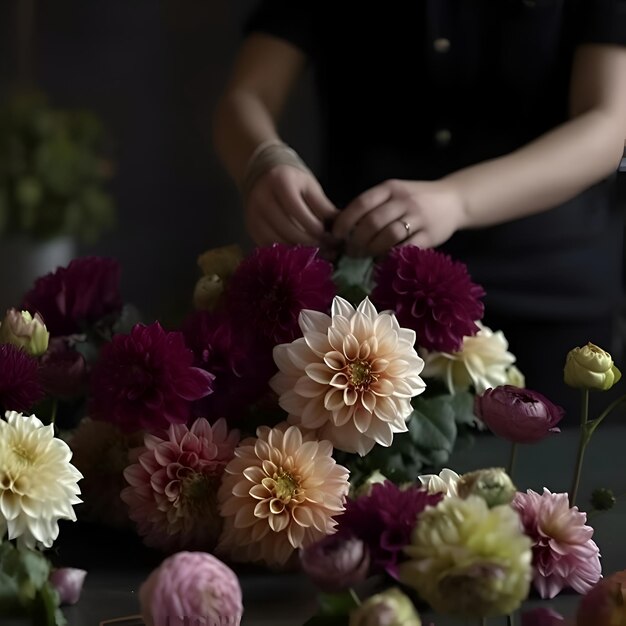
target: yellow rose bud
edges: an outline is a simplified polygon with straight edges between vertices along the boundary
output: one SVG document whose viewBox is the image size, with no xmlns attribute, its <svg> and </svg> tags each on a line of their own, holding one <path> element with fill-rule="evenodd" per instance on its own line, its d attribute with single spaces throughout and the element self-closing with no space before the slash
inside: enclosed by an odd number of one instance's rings
<svg viewBox="0 0 626 626">
<path fill-rule="evenodd" d="M 27 311 L 19 311 L 15 309 L 10 309 L 7 312 L 0 326 L 0 343 L 9 343 L 21 348 L 33 356 L 38 357 L 45 353 L 48 347 L 49 338 L 49 334 L 41 316 L 37 313 L 34 317 Z"/>
<path fill-rule="evenodd" d="M 508 369 L 506 373 L 507 379 L 507 384 L 512 386 L 521 388 L 525 388 L 525 378 L 523 373 L 515 365 L 511 365 Z"/>
<path fill-rule="evenodd" d="M 198 280 L 195 286 L 193 296 L 193 304 L 196 310 L 211 311 L 215 309 L 224 291 L 224 282 L 218 275 L 205 275 Z"/>
<path fill-rule="evenodd" d="M 354 491 L 353 497 L 357 498 L 363 496 L 370 496 L 372 488 L 375 484 L 382 484 L 388 480 L 379 470 L 374 470 L 362 484 Z"/>
<path fill-rule="evenodd" d="M 397 588 L 392 588 L 368 598 L 350 614 L 349 626 L 421 626 L 421 621 L 411 600 L 401 591 Z"/>
<path fill-rule="evenodd" d="M 242 249 L 236 245 L 230 245 L 209 250 L 198 257 L 197 262 L 204 275 L 210 276 L 215 275 L 224 281 L 228 280 L 244 257 Z"/>
<path fill-rule="evenodd" d="M 610 354 L 592 343 L 588 343 L 586 346 L 574 348 L 568 353 L 564 369 L 564 380 L 567 385 L 576 388 L 586 389 L 609 390 L 621 377 L 621 373 L 614 363 Z"/>
</svg>

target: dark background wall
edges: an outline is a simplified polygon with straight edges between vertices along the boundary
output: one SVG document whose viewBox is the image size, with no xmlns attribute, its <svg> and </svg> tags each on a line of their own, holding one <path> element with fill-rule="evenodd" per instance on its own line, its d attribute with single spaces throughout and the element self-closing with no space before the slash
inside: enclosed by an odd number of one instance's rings
<svg viewBox="0 0 626 626">
<path fill-rule="evenodd" d="M 189 300 L 197 274 L 196 255 L 211 247 L 237 242 L 249 246 L 243 228 L 238 193 L 218 162 L 211 145 L 210 120 L 218 95 L 224 84 L 240 37 L 242 21 L 255 4 L 252 0 L 35 0 L 32 55 L 34 82 L 48 93 L 52 104 L 61 107 L 91 108 L 102 117 L 111 142 L 117 172 L 110 186 L 118 208 L 118 227 L 92 246 L 80 248 L 80 253 L 109 255 L 118 258 L 122 266 L 124 297 L 135 302 L 147 317 L 176 321 L 189 307 Z M 0 0 L 0 96 L 4 98 L 17 73 L 16 32 L 16 9 L 20 0 Z M 296 115 L 294 106 L 285 121 L 285 132 L 308 160 L 315 160 L 315 115 L 306 110 Z M 307 80 L 295 97 L 296 101 L 308 101 Z"/>
</svg>

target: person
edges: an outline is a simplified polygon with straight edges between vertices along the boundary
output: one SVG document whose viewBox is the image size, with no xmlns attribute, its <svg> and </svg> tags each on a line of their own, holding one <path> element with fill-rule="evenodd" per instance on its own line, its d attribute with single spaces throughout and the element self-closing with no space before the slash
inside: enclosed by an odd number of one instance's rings
<svg viewBox="0 0 626 626">
<path fill-rule="evenodd" d="M 622 0 L 390 0 L 386 5 L 262 0 L 252 12 L 229 80 L 214 113 L 214 145 L 226 169 L 242 190 L 246 228 L 257 245 L 279 242 L 334 248 L 342 244 L 347 254 L 379 256 L 398 244 L 438 248 L 466 264 L 473 279 L 485 288 L 486 325 L 503 331 L 529 386 L 570 407 L 573 392 L 564 388 L 561 372 L 567 351 L 590 340 L 612 352 L 618 363 L 621 343 L 616 331 L 622 291 L 621 273 L 623 217 L 614 200 L 616 177 L 626 138 L 626 3 Z M 310 66 L 315 74 L 322 125 L 322 163 L 315 174 L 279 134 L 279 120 L 298 79 Z"/>
</svg>

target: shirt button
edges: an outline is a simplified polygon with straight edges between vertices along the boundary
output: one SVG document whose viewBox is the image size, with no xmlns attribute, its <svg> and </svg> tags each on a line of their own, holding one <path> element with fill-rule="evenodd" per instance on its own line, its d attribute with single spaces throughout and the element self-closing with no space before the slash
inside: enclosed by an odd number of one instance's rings
<svg viewBox="0 0 626 626">
<path fill-rule="evenodd" d="M 441 147 L 447 147 L 450 143 L 452 138 L 452 134 L 450 130 L 446 128 L 444 128 L 436 131 L 434 135 L 435 142 Z"/>
<path fill-rule="evenodd" d="M 449 39 L 445 38 L 438 38 L 433 41 L 433 47 L 436 52 L 441 53 L 446 53 L 450 49 L 451 43 Z"/>
</svg>

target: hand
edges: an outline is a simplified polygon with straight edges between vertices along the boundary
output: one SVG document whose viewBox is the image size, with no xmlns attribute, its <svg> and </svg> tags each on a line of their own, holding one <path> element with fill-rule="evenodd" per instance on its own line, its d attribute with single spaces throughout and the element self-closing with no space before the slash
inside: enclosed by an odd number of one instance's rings
<svg viewBox="0 0 626 626">
<path fill-rule="evenodd" d="M 328 248 L 332 243 L 332 237 L 324 230 L 324 223 L 328 220 L 333 220 L 339 212 L 325 194 L 316 178 L 310 173 L 289 165 L 280 164 L 273 167 L 260 176 L 248 194 L 245 205 L 245 223 L 248 232 L 257 245 L 269 245 L 275 242 L 290 244 L 300 244 Z"/>
<path fill-rule="evenodd" d="M 464 204 L 460 195 L 452 184 L 444 180 L 431 182 L 417 181 L 388 180 L 360 194 L 342 211 L 335 221 L 332 233 L 337 239 L 347 239 L 346 252 L 352 256 L 379 256 L 395 246 L 411 244 L 424 248 L 434 247 L 446 241 L 457 230 L 465 225 L 466 220 Z"/>
</svg>

